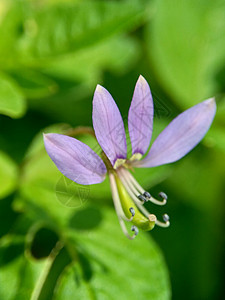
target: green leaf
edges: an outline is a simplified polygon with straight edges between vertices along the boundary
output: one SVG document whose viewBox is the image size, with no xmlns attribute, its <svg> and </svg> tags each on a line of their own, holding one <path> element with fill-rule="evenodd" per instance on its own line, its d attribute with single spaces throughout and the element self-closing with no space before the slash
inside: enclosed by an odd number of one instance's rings
<svg viewBox="0 0 225 300">
<path fill-rule="evenodd" d="M 65 247 L 60 248 L 60 243 L 57 248 L 57 246 L 56 246 L 48 258 L 35 287 L 34 291 L 33 291 L 31 300 L 45 300 L 52 299 L 53 294 L 54 294 L 55 287 L 59 278 L 59 277 L 66 266 L 70 263 L 71 263 L 71 257 L 68 251 Z"/>
<path fill-rule="evenodd" d="M 27 299 L 38 300 L 51 299 L 53 294 L 56 283 L 63 269 L 71 262 L 71 258 L 66 248 L 65 248 L 59 243 L 50 254 L 47 258 L 40 260 L 36 260 L 28 254 L 24 255 L 24 241 L 21 237 L 15 236 L 9 236 L 0 241 L 0 279 L 1 283 L 0 290 L 0 295 L 2 300 L 22 300 Z"/>
<path fill-rule="evenodd" d="M 23 116 L 26 110 L 26 106 L 24 97 L 20 89 L 14 81 L 9 78 L 5 76 L 0 74 L 0 113 L 9 116 L 13 118 L 19 118 Z"/>
<path fill-rule="evenodd" d="M 138 294 L 138 299 L 145 299 L 149 298 L 153 300 L 160 299 L 170 299 L 170 286 L 166 267 L 160 251 L 152 239 L 141 231 L 134 241 L 128 240 L 121 231 L 117 217 L 114 211 L 108 208 L 97 208 L 96 205 L 95 210 L 87 207 L 80 211 L 77 211 L 70 223 L 71 229 L 75 228 L 70 233 L 76 243 L 82 245 L 82 252 L 85 256 L 80 261 L 80 266 L 74 265 L 65 271 L 56 291 L 56 300 L 69 299 L 76 295 L 76 298 L 93 299 L 134 299 Z M 79 214 L 84 215 L 84 210 L 89 211 L 86 214 L 87 220 L 96 218 L 98 221 L 100 217 L 93 212 L 98 209 L 101 216 L 100 221 L 95 226 L 86 228 L 81 226 L 79 231 L 79 222 L 82 222 L 83 218 L 79 218 Z"/>
<path fill-rule="evenodd" d="M 219 126 L 223 126 L 224 128 L 225 124 L 225 117 L 224 119 L 225 111 L 225 96 L 221 97 L 218 101 L 216 97 L 217 105 L 217 110 L 215 118 L 215 120 Z"/>
<path fill-rule="evenodd" d="M 218 93 L 218 84 L 215 77 L 221 68 L 221 64 L 225 59 L 225 41 L 223 38 L 225 31 L 225 18 L 224 14 L 225 8 L 225 3 L 219 0 L 211 1 L 183 1 L 176 0 L 168 1 L 164 0 L 162 1 L 156 1 L 156 12 L 151 23 L 148 27 L 146 34 L 146 38 L 148 43 L 148 52 L 155 70 L 157 76 L 166 90 L 181 108 L 186 108 Z"/>
<path fill-rule="evenodd" d="M 35 56 L 44 57 L 71 52 L 97 43 L 102 40 L 126 30 L 137 27 L 144 15 L 143 4 L 136 0 L 130 1 L 122 1 L 119 3 L 115 1 L 106 2 L 98 1 L 83 1 L 76 3 L 58 4 L 53 6 L 45 7 L 35 12 L 33 23 L 38 29 L 31 35 L 26 36 L 27 49 Z"/>
<path fill-rule="evenodd" d="M 5 153 L 1 151 L 0 152 L 0 199 L 5 197 L 10 194 L 16 189 L 18 182 L 18 168 L 17 166 L 11 158 Z"/>
<path fill-rule="evenodd" d="M 24 13 L 25 6 L 26 4 L 24 0 L 22 4 L 22 2 L 18 1 L 6 0 L 1 0 L 0 7 L 0 63 L 1 69 L 14 68 L 18 63 L 17 52 L 19 47 L 18 42 L 21 35 L 21 26 Z"/>
<path fill-rule="evenodd" d="M 56 93 L 56 92 L 58 88 L 55 82 L 46 76 L 36 71 L 24 69 L 23 70 L 19 69 L 19 71 L 17 70 L 11 72 L 11 76 L 16 80 L 19 85 L 21 90 L 27 98 L 35 99 L 49 96 L 50 95 Z"/>
<path fill-rule="evenodd" d="M 1 240 L 0 245 L 1 258 L 0 263 L 0 279 L 1 283 L 0 288 L 0 296 L 2 300 L 16 300 L 30 299 L 32 288 L 37 280 L 40 274 L 44 264 L 44 262 L 42 261 L 35 262 L 31 260 L 30 261 L 25 258 L 23 254 L 24 248 L 24 241 L 20 237 L 12 236 L 7 236 L 5 240 Z"/>
<path fill-rule="evenodd" d="M 225 154 L 225 138 L 224 127 L 216 127 L 214 126 L 209 132 L 207 135 L 207 137 L 205 140 L 205 144 L 211 147 L 214 147 L 221 151 Z"/>
<path fill-rule="evenodd" d="M 224 152 L 217 151 L 217 144 L 213 145 L 209 135 L 209 139 L 205 139 L 204 142 L 207 146 L 208 143 L 212 148 L 208 148 L 201 146 L 199 146 L 179 162 L 176 163 L 174 171 L 174 176 L 170 176 L 165 183 L 168 185 L 168 189 L 173 190 L 173 193 L 177 195 L 177 198 L 192 204 L 201 210 L 205 210 L 213 213 L 214 208 L 217 212 L 218 206 L 223 204 L 223 184 L 225 164 L 224 161 Z M 213 129 L 211 133 L 215 133 Z M 221 143 L 220 146 L 222 148 Z"/>
<path fill-rule="evenodd" d="M 0 241 L 0 278 L 1 282 L 0 291 L 1 299 L 5 300 L 24 299 L 40 300 L 49 299 L 69 299 L 75 296 L 79 298 L 89 299 L 106 297 L 108 299 L 129 299 L 138 294 L 140 299 L 144 299 L 151 295 L 151 299 L 170 299 L 170 287 L 167 270 L 161 252 L 151 238 L 143 232 L 133 241 L 128 240 L 122 233 L 114 210 L 105 207 L 88 206 L 78 209 L 68 221 L 64 231 L 63 242 L 58 242 L 47 258 L 36 260 L 26 251 L 26 256 L 23 255 L 24 247 L 24 237 L 8 236 Z M 13 289 L 9 288 L 13 283 Z M 43 241 L 39 240 L 40 246 Z"/>
<path fill-rule="evenodd" d="M 97 84 L 97 81 L 102 69 L 106 68 L 115 72 L 120 72 L 130 67 L 137 59 L 140 53 L 138 43 L 133 39 L 124 36 L 122 37 L 114 37 L 98 41 L 99 42 L 69 54 L 61 56 L 57 56 L 46 61 L 42 70 L 47 74 L 73 81 L 77 80 L 86 82 L 93 87 Z"/>
</svg>

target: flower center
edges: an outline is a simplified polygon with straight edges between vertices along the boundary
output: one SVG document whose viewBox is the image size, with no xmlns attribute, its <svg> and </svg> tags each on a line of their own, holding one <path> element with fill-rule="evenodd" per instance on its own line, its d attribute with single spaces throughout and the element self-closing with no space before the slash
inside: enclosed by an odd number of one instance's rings
<svg viewBox="0 0 225 300">
<path fill-rule="evenodd" d="M 112 167 L 115 169 L 116 169 L 125 164 L 126 160 L 127 159 L 117 159 L 115 162 L 114 166 Z"/>
</svg>

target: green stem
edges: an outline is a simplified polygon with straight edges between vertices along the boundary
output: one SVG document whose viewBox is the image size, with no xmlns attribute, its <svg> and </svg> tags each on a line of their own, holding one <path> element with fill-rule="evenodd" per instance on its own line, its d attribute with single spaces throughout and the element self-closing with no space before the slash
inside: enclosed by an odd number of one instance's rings
<svg viewBox="0 0 225 300">
<path fill-rule="evenodd" d="M 64 133 L 67 135 L 71 136 L 75 136 L 79 135 L 88 134 L 92 136 L 96 139 L 95 133 L 92 127 L 80 126 L 78 127 L 69 129 Z"/>
</svg>

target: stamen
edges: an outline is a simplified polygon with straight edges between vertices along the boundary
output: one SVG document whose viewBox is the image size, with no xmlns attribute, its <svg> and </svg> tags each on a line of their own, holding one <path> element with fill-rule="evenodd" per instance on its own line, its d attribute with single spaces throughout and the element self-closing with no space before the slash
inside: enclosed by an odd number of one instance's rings
<svg viewBox="0 0 225 300">
<path fill-rule="evenodd" d="M 127 180 L 126 179 L 126 178 L 123 173 L 122 173 L 120 169 L 118 172 L 117 172 L 124 186 L 131 197 L 135 203 L 139 207 L 140 203 L 141 205 L 145 202 L 146 202 L 146 198 L 145 201 L 140 200 L 138 199 L 138 195 L 139 196 L 141 195 L 137 192 L 136 194 L 134 190 L 135 189 L 131 189 L 131 185 L 129 185 Z"/>
<path fill-rule="evenodd" d="M 163 222 L 156 220 L 155 224 L 161 227 L 164 227 L 165 228 L 170 226 L 169 218 L 168 214 L 164 214 L 163 217 L 164 222 Z"/>
<path fill-rule="evenodd" d="M 130 173 L 130 172 L 125 169 L 122 169 L 122 171 L 126 174 L 123 174 L 127 177 L 125 178 L 129 178 L 133 184 L 139 192 L 139 193 L 144 194 L 145 191 L 135 179 Z"/>
<path fill-rule="evenodd" d="M 163 215 L 163 218 L 164 222 L 158 221 L 155 215 L 149 213 L 148 210 L 143 207 L 144 203 L 149 200 L 153 203 L 159 205 L 165 205 L 167 201 L 167 195 L 163 192 L 159 192 L 159 197 L 162 198 L 162 202 L 152 197 L 150 193 L 144 190 L 130 173 L 126 169 L 122 168 L 117 171 L 120 178 L 124 186 L 138 208 L 143 214 L 146 217 L 157 225 L 165 228 L 169 226 L 170 224 L 169 220 L 169 216 L 166 214 Z M 139 194 L 140 191 L 143 194 Z"/>
<path fill-rule="evenodd" d="M 143 204 L 148 201 L 147 200 L 144 196 L 145 195 L 138 195 L 137 197 L 142 203 Z"/>
<path fill-rule="evenodd" d="M 148 218 L 149 214 L 146 210 L 147 216 L 144 215 L 144 213 L 141 213 L 142 208 L 144 211 L 144 208 L 141 203 L 135 195 L 131 190 L 126 189 L 126 185 L 125 187 L 126 182 L 123 177 L 118 170 L 115 176 L 115 178 L 122 207 L 126 216 L 129 216 L 131 206 L 132 207 L 133 207 L 135 211 L 135 215 L 132 221 L 133 225 L 140 229 L 140 228 L 145 231 L 151 230 L 153 229 L 155 225 L 155 221 L 152 221 Z"/>
<path fill-rule="evenodd" d="M 130 172 L 125 169 L 121 169 L 124 175 L 124 178 L 129 178 L 132 183 L 133 183 L 134 187 L 134 188 L 138 189 L 135 191 L 139 192 L 138 191 L 142 194 L 140 196 L 143 196 L 145 199 L 146 200 L 142 203 L 144 203 L 148 200 L 157 205 L 161 205 L 161 206 L 166 204 L 167 202 L 167 196 L 165 193 L 161 192 L 159 193 L 160 199 L 161 197 L 163 201 L 160 201 L 151 196 L 151 194 L 143 189 L 140 185 L 130 173 Z M 139 197 L 137 194 L 136 197 L 137 195 L 139 199 L 142 197 Z M 129 180 L 126 181 L 129 183 Z M 141 199 L 143 201 L 144 199 Z"/>
<path fill-rule="evenodd" d="M 126 178 L 122 172 L 121 171 L 123 170 L 118 170 L 118 175 L 119 175 L 122 182 L 127 191 L 134 202 L 137 206 L 138 208 L 143 214 L 146 218 L 149 218 L 150 212 L 149 214 L 148 210 L 143 207 L 143 203 L 146 202 L 146 199 L 141 201 L 138 200 L 139 196 L 142 196 L 143 198 L 143 195 L 139 195 L 137 197 L 132 190 L 131 190 L 129 185 L 128 184 L 128 180 L 127 182 Z"/>
<path fill-rule="evenodd" d="M 130 211 L 132 216 L 131 217 L 130 219 L 127 218 L 124 213 L 120 202 L 119 196 L 115 179 L 114 175 L 111 173 L 109 173 L 109 176 L 112 193 L 112 196 L 115 208 L 119 221 L 121 228 L 124 234 L 128 239 L 132 240 L 136 237 L 138 233 L 138 229 L 137 227 L 133 225 L 131 228 L 132 231 L 134 231 L 134 234 L 131 236 L 128 232 L 124 222 L 124 220 L 128 221 L 132 221 L 134 216 L 135 216 L 135 211 L 133 207 L 130 207 L 129 211 Z"/>
<path fill-rule="evenodd" d="M 143 206 L 143 204 L 144 202 L 138 200 L 134 193 L 132 191 L 129 187 L 124 179 L 123 175 L 122 177 L 121 175 L 120 178 L 126 189 L 129 194 L 134 202 L 138 207 L 143 214 L 144 214 L 148 219 L 149 213 Z"/>
<path fill-rule="evenodd" d="M 135 213 L 135 211 L 133 207 L 130 207 L 129 211 L 131 212 L 132 217 L 134 217 Z"/>
<path fill-rule="evenodd" d="M 167 196 L 164 192 L 160 192 L 159 195 L 160 199 L 161 197 L 163 201 L 160 201 L 156 199 L 149 194 L 151 193 L 146 192 L 143 194 L 147 199 L 148 200 L 157 205 L 160 205 L 161 206 L 166 204 L 167 202 Z M 145 196 L 148 194 L 150 195 L 150 197 Z"/>
<path fill-rule="evenodd" d="M 168 222 L 169 220 L 170 219 L 168 214 L 164 214 L 163 217 L 164 222 Z"/>
<path fill-rule="evenodd" d="M 166 200 L 167 202 L 168 197 L 167 196 L 164 192 L 160 192 L 159 195 L 160 198 L 161 196 L 162 200 Z"/>
<path fill-rule="evenodd" d="M 159 194 L 159 198 L 160 196 L 163 200 L 167 200 L 168 197 L 166 196 L 168 195 L 162 192 L 160 192 Z"/>
<path fill-rule="evenodd" d="M 120 168 L 122 169 L 118 170 L 118 173 L 120 173 L 120 177 L 122 177 L 126 182 L 126 186 L 128 186 L 128 189 L 132 191 L 132 192 L 141 202 L 143 204 L 148 200 L 142 195 L 140 195 L 140 193 L 135 187 L 132 183 L 132 182 L 127 179 L 126 172 L 123 171 L 126 169 Z"/>
<path fill-rule="evenodd" d="M 131 231 L 135 232 L 134 233 L 134 237 L 136 237 L 139 232 L 139 231 L 137 227 L 133 225 L 131 228 Z"/>
<path fill-rule="evenodd" d="M 137 232 L 135 232 L 131 237 L 129 234 L 125 225 L 124 221 L 120 218 L 119 217 L 119 222 L 122 230 L 124 234 L 128 239 L 132 240 L 136 237 L 138 233 L 138 229 L 137 228 Z M 134 227 L 137 227 L 133 225 L 132 228 Z M 130 230 L 134 231 L 132 229 Z"/>
<path fill-rule="evenodd" d="M 119 219 L 124 219 L 125 221 L 129 221 L 129 222 L 133 220 L 134 215 L 131 212 L 131 217 L 129 218 L 126 217 L 122 208 L 120 201 L 119 196 L 115 179 L 113 174 L 111 173 L 109 173 L 109 177 L 112 194 L 112 197 L 114 204 L 115 209 Z"/>
<path fill-rule="evenodd" d="M 143 196 L 149 199 L 151 198 L 151 194 L 148 192 L 146 190 L 143 194 Z"/>
</svg>

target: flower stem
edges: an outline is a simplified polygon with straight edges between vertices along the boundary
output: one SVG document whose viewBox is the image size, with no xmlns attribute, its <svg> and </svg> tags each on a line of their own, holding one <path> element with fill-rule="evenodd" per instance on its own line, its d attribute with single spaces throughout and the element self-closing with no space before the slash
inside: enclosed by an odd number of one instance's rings
<svg viewBox="0 0 225 300">
<path fill-rule="evenodd" d="M 95 133 L 92 127 L 83 126 L 79 126 L 79 127 L 69 129 L 64 133 L 70 136 L 75 136 L 79 135 L 88 134 L 92 136 L 96 139 Z"/>
</svg>

